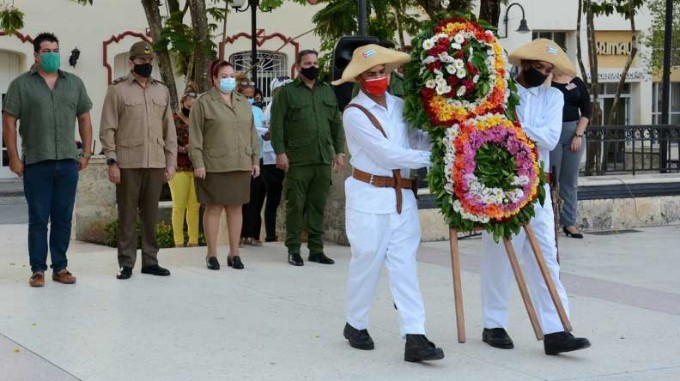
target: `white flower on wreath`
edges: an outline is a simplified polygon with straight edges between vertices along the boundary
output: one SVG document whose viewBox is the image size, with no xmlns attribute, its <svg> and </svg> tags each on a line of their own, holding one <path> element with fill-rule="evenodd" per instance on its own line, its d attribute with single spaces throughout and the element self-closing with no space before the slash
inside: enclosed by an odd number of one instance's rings
<svg viewBox="0 0 680 381">
<path fill-rule="evenodd" d="M 467 91 L 465 87 L 464 86 L 460 86 L 457 91 L 457 93 L 456 93 L 458 97 L 462 97 L 466 92 Z"/>
<path fill-rule="evenodd" d="M 460 201 L 461 200 L 454 200 L 452 204 L 452 209 L 456 212 L 460 214 L 463 218 L 471 221 L 485 223 L 489 222 L 490 218 L 488 217 L 482 217 L 469 213 L 463 209 L 462 205 Z"/>
<path fill-rule="evenodd" d="M 437 61 L 437 58 L 433 56 L 427 56 L 426 58 L 422 60 L 422 63 L 426 65 L 429 64 L 433 63 Z"/>
<path fill-rule="evenodd" d="M 431 79 L 430 79 L 426 81 L 425 85 L 427 88 L 434 89 L 436 87 L 436 83 L 435 80 Z"/>
<path fill-rule="evenodd" d="M 443 95 L 448 93 L 451 91 L 451 87 L 447 85 L 443 86 L 438 86 L 436 87 L 436 91 L 438 95 Z"/>
<path fill-rule="evenodd" d="M 455 59 L 448 54 L 449 53 L 443 52 L 445 53 L 441 53 L 438 55 L 439 61 L 441 61 L 443 63 L 450 63 L 454 62 Z"/>
<path fill-rule="evenodd" d="M 461 44 L 465 41 L 465 37 L 460 33 L 457 33 L 454 37 L 453 39 L 456 43 Z"/>
<path fill-rule="evenodd" d="M 467 73 L 465 69 L 458 69 L 456 73 L 456 76 L 460 79 L 462 79 L 466 77 Z"/>
<path fill-rule="evenodd" d="M 444 76 L 437 76 L 435 82 L 438 87 L 442 87 L 447 85 L 447 81 L 442 77 Z"/>
<path fill-rule="evenodd" d="M 428 39 L 424 41 L 423 40 L 422 47 L 424 50 L 428 50 L 432 49 L 435 45 L 434 42 L 429 39 Z"/>
<path fill-rule="evenodd" d="M 450 45 L 451 47 L 452 48 L 456 50 L 460 50 L 462 49 L 462 45 L 458 43 L 455 42 Z"/>
<path fill-rule="evenodd" d="M 478 83 L 479 79 L 480 79 L 480 75 L 478 74 L 476 74 L 473 78 L 473 83 Z"/>
<path fill-rule="evenodd" d="M 455 75 L 457 71 L 457 69 L 455 65 L 454 64 L 450 64 L 446 66 L 446 70 L 451 74 Z"/>
<path fill-rule="evenodd" d="M 463 60 L 457 59 L 454 62 L 456 69 L 461 69 L 465 68 L 465 62 Z"/>
<path fill-rule="evenodd" d="M 520 176 L 515 176 L 512 182 L 511 181 L 511 185 L 516 186 L 524 186 L 528 184 L 530 180 L 528 176 L 522 175 Z"/>
</svg>

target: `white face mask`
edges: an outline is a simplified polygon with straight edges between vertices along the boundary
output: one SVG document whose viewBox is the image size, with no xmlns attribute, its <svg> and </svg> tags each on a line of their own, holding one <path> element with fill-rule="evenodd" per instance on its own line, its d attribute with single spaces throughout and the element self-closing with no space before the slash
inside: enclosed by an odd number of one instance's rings
<svg viewBox="0 0 680 381">
<path fill-rule="evenodd" d="M 236 87 L 236 82 L 235 78 L 221 78 L 219 82 L 219 89 L 224 93 L 229 94 L 233 92 Z"/>
</svg>

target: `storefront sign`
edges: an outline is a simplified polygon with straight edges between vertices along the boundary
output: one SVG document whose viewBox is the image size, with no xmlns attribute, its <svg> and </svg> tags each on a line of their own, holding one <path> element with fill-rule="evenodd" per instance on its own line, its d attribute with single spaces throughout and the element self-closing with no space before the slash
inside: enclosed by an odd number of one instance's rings
<svg viewBox="0 0 680 381">
<path fill-rule="evenodd" d="M 602 70 L 598 71 L 598 81 L 605 82 L 617 82 L 621 80 L 622 70 L 610 70 Z M 627 73 L 626 78 L 626 82 L 637 82 L 641 81 L 645 79 L 646 74 L 643 70 L 637 69 L 630 69 Z M 589 81 L 591 77 L 589 72 L 588 77 Z"/>
<path fill-rule="evenodd" d="M 596 42 L 597 55 L 620 55 L 629 56 L 632 51 L 632 42 L 622 42 L 600 41 Z"/>
</svg>

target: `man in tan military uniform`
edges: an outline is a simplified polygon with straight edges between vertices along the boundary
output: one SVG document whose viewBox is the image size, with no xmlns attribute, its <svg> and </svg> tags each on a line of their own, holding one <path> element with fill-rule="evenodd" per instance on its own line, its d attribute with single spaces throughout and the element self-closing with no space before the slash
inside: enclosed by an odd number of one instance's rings
<svg viewBox="0 0 680 381">
<path fill-rule="evenodd" d="M 109 180 L 116 185 L 119 220 L 118 241 L 118 259 L 120 267 L 117 279 L 130 279 L 136 258 L 137 241 L 136 226 L 138 208 L 141 219 L 142 243 L 142 273 L 163 276 L 167 276 L 171 273 L 158 265 L 157 254 L 159 249 L 156 240 L 156 225 L 159 199 L 164 181 L 169 181 L 175 175 L 177 143 L 169 92 L 166 86 L 151 77 L 153 54 L 151 44 L 141 41 L 131 45 L 128 64 L 131 70 L 127 76 L 116 79 L 108 89 L 103 106 L 100 130 L 100 139 L 109 167 Z"/>
</svg>

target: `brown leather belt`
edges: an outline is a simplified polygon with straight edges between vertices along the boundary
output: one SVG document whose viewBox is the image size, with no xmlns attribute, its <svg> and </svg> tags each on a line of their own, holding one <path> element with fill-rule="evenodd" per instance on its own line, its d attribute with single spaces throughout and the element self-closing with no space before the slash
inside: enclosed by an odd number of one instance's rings
<svg viewBox="0 0 680 381">
<path fill-rule="evenodd" d="M 375 175 L 362 171 L 358 169 L 354 168 L 352 174 L 353 178 L 377 187 L 386 188 L 396 188 L 396 182 L 394 177 L 382 176 Z M 408 179 L 400 179 L 401 183 L 401 187 L 405 189 L 412 189 L 415 181 Z"/>
<path fill-rule="evenodd" d="M 545 172 L 545 180 L 547 184 L 551 186 L 555 186 L 554 179 L 555 181 L 553 174 L 550 172 Z"/>
</svg>

